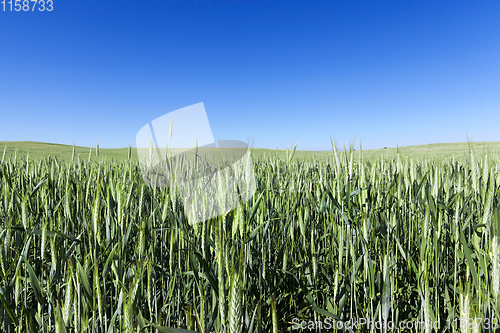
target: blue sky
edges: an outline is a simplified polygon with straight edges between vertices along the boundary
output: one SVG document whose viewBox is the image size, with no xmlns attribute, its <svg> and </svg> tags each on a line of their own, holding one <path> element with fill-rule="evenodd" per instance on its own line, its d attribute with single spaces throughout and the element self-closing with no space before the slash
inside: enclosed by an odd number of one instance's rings
<svg viewBox="0 0 500 333">
<path fill-rule="evenodd" d="M 361 141 L 364 149 L 443 142 L 484 141 L 500 141 L 500 1 L 494 1 L 247 1 L 101 1 L 54 1 L 53 12 L 0 12 L 0 141 L 39 141 L 90 146 L 99 141 L 102 147 L 134 146 L 136 132 L 148 122 L 166 113 L 200 102 L 204 103 L 215 139 L 229 139 L 253 142 L 254 147 L 285 148 L 299 140 L 298 149 L 329 150 L 331 135 L 341 145 Z"/>
</svg>

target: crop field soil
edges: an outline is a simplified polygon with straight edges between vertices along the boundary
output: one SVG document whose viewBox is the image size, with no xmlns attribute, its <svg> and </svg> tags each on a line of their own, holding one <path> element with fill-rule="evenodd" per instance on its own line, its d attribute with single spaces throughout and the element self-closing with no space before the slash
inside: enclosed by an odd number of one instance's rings
<svg viewBox="0 0 500 333">
<path fill-rule="evenodd" d="M 65 160 L 46 155 L 36 158 L 5 153 L 0 163 L 0 332 L 201 332 L 231 332 L 346 331 L 339 324 L 363 318 L 373 322 L 392 322 L 395 328 L 407 321 L 423 322 L 422 327 L 411 331 L 432 332 L 436 326 L 467 332 L 495 331 L 500 319 L 500 187 L 499 160 L 496 154 L 473 150 L 448 158 L 413 156 L 396 153 L 366 157 L 358 151 L 333 151 L 317 156 L 294 156 L 295 150 L 278 156 L 262 154 L 253 157 L 257 191 L 250 201 L 223 215 L 197 224 L 189 224 L 175 188 L 152 188 L 143 181 L 138 162 L 124 150 L 122 159 L 98 159 L 89 151 L 80 158 L 70 153 Z M 367 325 L 359 325 L 352 331 L 396 331 Z M 318 327 L 325 323 L 337 323 L 333 328 Z"/>
</svg>

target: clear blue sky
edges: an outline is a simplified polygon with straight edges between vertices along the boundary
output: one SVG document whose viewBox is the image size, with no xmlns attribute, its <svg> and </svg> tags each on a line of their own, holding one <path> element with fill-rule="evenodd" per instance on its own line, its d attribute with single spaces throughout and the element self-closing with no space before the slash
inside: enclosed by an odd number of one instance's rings
<svg viewBox="0 0 500 333">
<path fill-rule="evenodd" d="M 122 147 L 135 144 L 135 135 L 142 126 L 165 113 L 200 102 L 204 103 L 215 139 L 253 140 L 254 147 L 285 148 L 300 139 L 298 149 L 330 150 L 330 135 L 340 144 L 361 140 L 364 149 L 401 145 L 466 141 L 469 135 L 473 141 L 499 141 L 500 135 L 500 1 L 389 1 L 163 1 L 94 0 L 78 1 L 54 0 L 53 12 L 0 12 L 0 141 L 28 140 L 91 146 L 100 141 L 101 147 Z"/>
</svg>

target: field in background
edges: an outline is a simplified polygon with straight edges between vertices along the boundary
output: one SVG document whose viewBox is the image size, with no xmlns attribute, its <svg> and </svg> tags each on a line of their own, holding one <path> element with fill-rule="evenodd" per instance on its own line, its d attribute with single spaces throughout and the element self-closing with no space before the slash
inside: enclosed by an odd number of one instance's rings
<svg viewBox="0 0 500 333">
<path fill-rule="evenodd" d="M 363 150 L 363 157 L 366 159 L 378 158 L 383 156 L 391 158 L 396 156 L 399 151 L 401 157 L 436 158 L 441 158 L 450 159 L 454 156 L 457 158 L 465 156 L 469 154 L 469 147 L 473 148 L 475 152 L 480 154 L 485 152 L 496 153 L 500 153 L 500 141 L 495 142 L 451 143 L 443 143 L 409 146 L 394 148 L 367 150 Z M 67 145 L 37 142 L 4 142 L 0 141 L 0 153 L 2 155 L 5 147 L 6 158 L 13 158 L 17 150 L 17 156 L 24 157 L 29 154 L 30 158 L 39 159 L 49 155 L 57 157 L 60 160 L 71 160 L 73 152 L 73 146 Z M 90 154 L 91 160 L 98 160 L 117 161 L 128 158 L 129 148 L 100 148 L 98 158 L 95 145 L 91 150 L 89 147 L 75 146 L 75 158 L 77 159 L 79 155 L 82 160 L 88 160 Z M 287 150 L 280 150 L 253 148 L 251 149 L 253 157 L 286 158 L 287 154 Z M 333 151 L 303 151 L 299 149 L 295 153 L 295 158 L 300 159 L 307 159 L 314 158 L 316 159 L 331 158 Z M 137 152 L 135 148 L 131 148 L 131 160 L 137 160 Z M 359 151 L 353 157 L 358 158 Z M 343 146 L 338 148 L 343 151 Z M 346 150 L 350 149 L 347 145 Z"/>
<path fill-rule="evenodd" d="M 255 197 L 236 210 L 198 224 L 189 225 L 176 188 L 152 188 L 144 183 L 137 161 L 108 154 L 106 163 L 87 156 L 71 161 L 72 146 L 53 146 L 68 162 L 60 163 L 53 158 L 5 158 L 0 164 L 0 319 L 2 332 L 137 332 L 177 332 L 164 327 L 173 327 L 202 332 L 258 333 L 291 331 L 296 322 L 328 319 L 343 322 L 362 318 L 391 321 L 396 325 L 412 320 L 468 332 L 466 325 L 500 328 L 500 187 L 499 160 L 495 153 L 483 154 L 482 145 L 475 143 L 476 151 L 468 152 L 468 144 L 458 144 L 455 148 L 464 158 L 442 158 L 444 145 L 435 146 L 437 158 L 421 158 L 425 149 L 420 151 L 418 159 L 391 155 L 390 149 L 381 150 L 387 158 L 355 159 L 358 151 L 345 154 L 325 152 L 324 158 L 311 158 L 303 152 L 280 152 L 279 160 L 272 154 L 253 159 L 257 186 Z M 367 332 L 370 328 L 364 325 L 357 332 Z M 419 152 L 418 148 L 406 147 L 409 152 Z"/>
</svg>

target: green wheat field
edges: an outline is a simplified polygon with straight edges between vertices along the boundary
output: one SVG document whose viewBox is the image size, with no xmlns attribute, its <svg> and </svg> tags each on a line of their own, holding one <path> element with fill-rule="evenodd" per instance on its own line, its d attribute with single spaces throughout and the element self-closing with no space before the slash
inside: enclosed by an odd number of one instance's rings
<svg viewBox="0 0 500 333">
<path fill-rule="evenodd" d="M 151 188 L 143 180 L 134 149 L 100 149 L 26 142 L 0 142 L 0 331 L 5 332 L 231 332 L 321 332 L 338 330 L 306 326 L 296 328 L 295 322 L 342 321 L 363 318 L 373 321 L 399 323 L 412 320 L 424 323 L 416 332 L 432 332 L 437 322 L 442 332 L 467 332 L 496 331 L 500 326 L 500 172 L 500 142 L 443 144 L 361 151 L 336 147 L 327 152 L 282 151 L 251 149 L 257 189 L 252 199 L 231 212 L 195 225 L 189 224 L 175 188 Z M 393 332 L 397 329 L 360 326 L 352 331 Z"/>
</svg>

